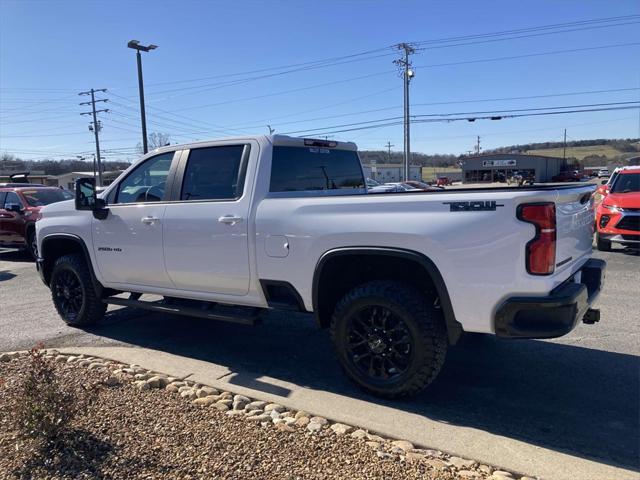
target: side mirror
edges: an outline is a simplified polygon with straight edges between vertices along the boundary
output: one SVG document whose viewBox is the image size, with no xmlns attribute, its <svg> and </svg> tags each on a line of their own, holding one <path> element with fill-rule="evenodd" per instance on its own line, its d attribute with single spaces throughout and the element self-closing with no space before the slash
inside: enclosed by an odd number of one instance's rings
<svg viewBox="0 0 640 480">
<path fill-rule="evenodd" d="M 95 178 L 81 178 L 76 180 L 75 189 L 75 206 L 76 210 L 94 210 L 96 206 L 96 185 Z"/>
<path fill-rule="evenodd" d="M 105 219 L 108 214 L 108 210 L 106 207 L 106 202 L 102 199 L 97 197 L 97 191 L 95 178 L 88 177 L 76 180 L 75 189 L 75 206 L 76 210 L 92 210 L 95 218 L 100 219 Z"/>
<path fill-rule="evenodd" d="M 17 204 L 6 204 L 5 209 L 5 210 L 16 213 L 21 213 L 23 209 L 22 209 L 21 205 Z"/>
</svg>

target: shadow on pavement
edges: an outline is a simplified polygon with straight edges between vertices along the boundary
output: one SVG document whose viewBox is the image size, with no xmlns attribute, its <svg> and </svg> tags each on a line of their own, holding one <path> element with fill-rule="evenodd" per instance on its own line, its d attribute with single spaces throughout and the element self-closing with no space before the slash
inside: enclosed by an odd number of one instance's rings
<svg viewBox="0 0 640 480">
<path fill-rule="evenodd" d="M 532 444 L 621 467 L 639 469 L 640 405 L 639 357 L 549 342 L 528 340 L 506 341 L 487 336 L 472 337 L 449 350 L 447 362 L 437 381 L 417 397 L 399 402 L 384 401 L 364 394 L 352 385 L 342 373 L 334 356 L 327 332 L 317 329 L 312 317 L 300 314 L 273 313 L 267 316 L 261 325 L 252 327 L 174 316 L 146 315 L 124 322 L 98 326 L 92 329 L 92 333 L 127 343 L 226 366 L 234 372 L 230 378 L 231 383 L 282 395 L 287 393 L 258 379 L 267 376 L 316 390 L 322 390 L 385 405 L 451 424 L 472 427 Z"/>
</svg>

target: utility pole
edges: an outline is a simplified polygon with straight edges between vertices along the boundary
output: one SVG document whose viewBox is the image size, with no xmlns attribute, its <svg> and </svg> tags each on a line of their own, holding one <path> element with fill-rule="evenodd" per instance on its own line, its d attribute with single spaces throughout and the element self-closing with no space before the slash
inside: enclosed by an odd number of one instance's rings
<svg viewBox="0 0 640 480">
<path fill-rule="evenodd" d="M 415 49 L 410 45 L 406 43 L 400 43 L 397 48 L 404 51 L 404 57 L 393 62 L 400 67 L 404 81 L 404 181 L 410 180 L 410 119 L 409 96 L 409 85 L 410 81 L 415 75 L 414 71 L 411 68 L 411 64 L 409 59 L 409 55 L 415 53 Z"/>
<path fill-rule="evenodd" d="M 566 160 L 566 127 L 564 130 L 563 151 L 563 159 Z"/>
<path fill-rule="evenodd" d="M 390 141 L 389 140 L 385 146 L 387 147 L 388 151 L 388 160 L 390 164 L 391 162 L 391 148 L 396 145 L 394 145 L 390 143 Z"/>
<path fill-rule="evenodd" d="M 480 149 L 481 151 L 480 142 L 480 136 L 477 136 L 476 150 L 476 154 L 479 155 L 480 155 Z"/>
<path fill-rule="evenodd" d="M 127 43 L 128 48 L 136 50 L 139 91 L 140 102 L 141 120 L 143 141 L 142 143 L 144 155 L 148 152 L 148 144 L 146 124 L 146 118 L 144 98 L 144 93 L 142 69 L 141 51 L 148 52 L 157 48 L 157 46 L 152 44 L 147 46 L 141 45 L 139 41 L 135 40 L 132 40 Z"/>
<path fill-rule="evenodd" d="M 90 123 L 89 129 L 93 131 L 95 136 L 96 152 L 96 158 L 98 178 L 98 186 L 102 186 L 102 171 L 100 151 L 99 140 L 99 130 L 101 129 L 101 125 L 97 118 L 97 113 L 104 112 L 109 112 L 109 109 L 104 109 L 96 110 L 96 102 L 108 102 L 108 99 L 95 99 L 95 92 L 106 92 L 106 89 L 91 89 L 90 91 L 80 92 L 79 95 L 91 95 L 91 101 L 79 103 L 80 106 L 91 105 L 93 111 L 89 112 L 82 112 L 81 115 L 92 115 L 94 121 Z M 95 176 L 95 168 L 94 170 L 94 178 Z"/>
</svg>

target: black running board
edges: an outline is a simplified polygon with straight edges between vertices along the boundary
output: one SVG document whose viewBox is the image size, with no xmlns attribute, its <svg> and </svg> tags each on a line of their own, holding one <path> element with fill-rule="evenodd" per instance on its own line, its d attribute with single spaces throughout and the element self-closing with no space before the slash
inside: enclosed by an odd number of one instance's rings
<svg viewBox="0 0 640 480">
<path fill-rule="evenodd" d="M 128 307 L 139 308 L 158 312 L 202 318 L 252 326 L 257 324 L 260 319 L 260 314 L 263 309 L 257 308 L 233 307 L 215 307 L 217 308 L 225 309 L 232 313 L 226 313 L 191 307 L 187 306 L 177 305 L 167 303 L 163 300 L 152 302 L 142 301 L 135 299 L 131 299 L 115 297 L 109 297 L 102 300 L 104 303 Z"/>
</svg>

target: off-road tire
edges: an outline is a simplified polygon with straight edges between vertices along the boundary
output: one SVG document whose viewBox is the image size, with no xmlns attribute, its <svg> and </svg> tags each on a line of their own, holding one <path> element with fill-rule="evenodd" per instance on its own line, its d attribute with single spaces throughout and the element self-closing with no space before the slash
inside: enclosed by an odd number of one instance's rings
<svg viewBox="0 0 640 480">
<path fill-rule="evenodd" d="M 361 388 L 371 394 L 386 398 L 394 398 L 414 395 L 433 382 L 445 361 L 448 342 L 445 324 L 441 310 L 434 306 L 434 299 L 424 295 L 410 285 L 392 281 L 372 281 L 360 285 L 349 291 L 337 304 L 332 319 L 330 329 L 332 340 L 340 363 L 347 376 Z M 355 366 L 348 351 L 348 325 L 351 317 L 357 314 L 364 307 L 373 305 L 381 306 L 390 310 L 396 316 L 401 318 L 413 340 L 413 356 L 406 371 L 398 378 L 382 382 L 374 381 Z"/>
<path fill-rule="evenodd" d="M 611 251 L 611 241 L 601 238 L 600 234 L 596 234 L 596 245 L 598 250 L 607 252 Z"/>
<path fill-rule="evenodd" d="M 107 305 L 103 303 L 95 288 L 89 268 L 82 254 L 70 254 L 62 256 L 55 261 L 51 276 L 50 284 L 52 299 L 58 313 L 65 323 L 71 326 L 80 327 L 94 324 L 103 318 L 106 311 Z M 63 307 L 64 298 L 59 290 L 65 279 L 71 279 L 75 278 L 78 284 L 77 291 L 81 296 L 81 305 L 76 312 L 71 313 Z"/>
</svg>

